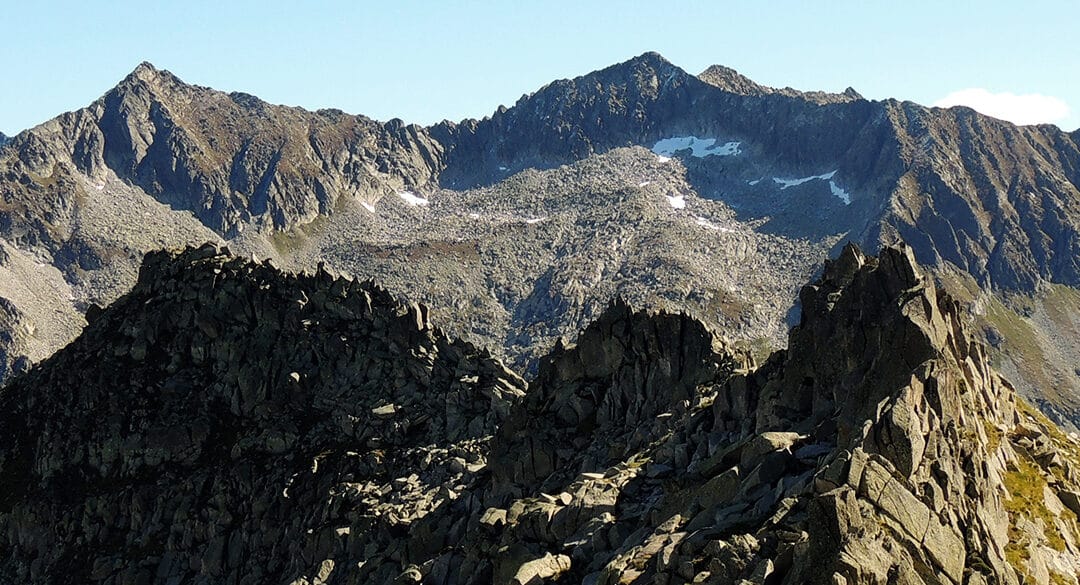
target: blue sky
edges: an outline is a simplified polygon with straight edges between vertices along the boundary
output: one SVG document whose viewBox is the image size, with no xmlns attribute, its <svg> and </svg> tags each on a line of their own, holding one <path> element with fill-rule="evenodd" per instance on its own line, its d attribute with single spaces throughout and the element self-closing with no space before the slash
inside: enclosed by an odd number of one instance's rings
<svg viewBox="0 0 1080 585">
<path fill-rule="evenodd" d="M 156 0 L 95 2 L 1 0 L 3 83 L 0 87 L 0 131 L 11 134 L 93 101 L 145 59 L 191 83 L 255 94 L 271 102 L 313 108 L 334 107 L 384 120 L 395 117 L 418 123 L 483 116 L 554 79 L 580 75 L 653 49 L 693 74 L 715 63 L 727 65 L 766 85 L 839 91 L 850 85 L 872 100 L 891 97 L 926 103 L 974 102 L 1001 115 L 1051 120 L 1068 131 L 1080 127 L 1080 2 L 1071 1 L 835 1 L 587 2 L 287 2 L 161 2 Z"/>
</svg>

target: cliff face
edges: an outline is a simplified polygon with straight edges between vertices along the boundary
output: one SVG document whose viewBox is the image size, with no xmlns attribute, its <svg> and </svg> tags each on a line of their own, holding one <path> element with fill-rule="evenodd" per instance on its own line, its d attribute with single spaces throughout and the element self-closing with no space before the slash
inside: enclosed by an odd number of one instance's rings
<svg viewBox="0 0 1080 585">
<path fill-rule="evenodd" d="M 1078 286 L 1077 230 L 1080 225 L 1080 148 L 1074 138 L 1053 126 L 1017 126 L 976 113 L 968 108 L 928 109 L 913 104 L 888 102 L 887 111 L 904 166 L 880 225 L 885 232 L 893 231 L 912 245 L 923 262 L 934 264 L 947 261 L 1000 290 L 1031 291 L 1044 281 Z"/>
<path fill-rule="evenodd" d="M 556 347 L 530 385 L 471 345 L 448 339 L 428 323 L 426 307 L 396 303 L 378 288 L 326 274 L 291 276 L 205 248 L 149 256 L 133 291 L 107 310 L 90 312 L 90 325 L 76 342 L 0 391 L 0 577 L 42 583 L 175 583 L 280 581 L 298 583 L 537 583 L 545 581 L 608 583 L 1021 583 L 1074 583 L 1079 563 L 1077 443 L 1017 401 L 1013 391 L 990 367 L 983 347 L 969 337 L 960 309 L 916 264 L 909 248 L 887 249 L 874 259 L 849 246 L 802 295 L 804 313 L 786 349 L 756 368 L 702 325 L 686 315 L 640 313 L 616 302 L 570 346 Z"/>
</svg>

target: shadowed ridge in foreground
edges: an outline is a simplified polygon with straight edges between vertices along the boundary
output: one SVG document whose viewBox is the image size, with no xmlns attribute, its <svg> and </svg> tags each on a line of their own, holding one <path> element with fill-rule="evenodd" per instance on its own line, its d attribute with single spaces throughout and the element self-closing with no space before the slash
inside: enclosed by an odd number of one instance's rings
<svg viewBox="0 0 1080 585">
<path fill-rule="evenodd" d="M 571 346 L 560 345 L 545 358 L 527 394 L 523 380 L 469 344 L 448 339 L 428 323 L 426 307 L 396 302 L 376 286 L 318 272 L 295 276 L 206 247 L 148 255 L 132 293 L 99 312 L 76 341 L 2 390 L 0 406 L 0 581 L 45 583 L 395 583 L 539 583 L 545 581 L 601 583 L 970 583 L 1069 582 L 1079 566 L 1076 513 L 1080 508 L 1076 442 L 1018 401 L 1011 387 L 991 369 L 982 346 L 970 339 L 957 304 L 917 267 L 909 248 L 887 248 L 875 259 L 849 245 L 801 295 L 804 311 L 786 349 L 751 371 L 707 328 L 686 315 L 635 311 L 616 301 Z"/>
</svg>

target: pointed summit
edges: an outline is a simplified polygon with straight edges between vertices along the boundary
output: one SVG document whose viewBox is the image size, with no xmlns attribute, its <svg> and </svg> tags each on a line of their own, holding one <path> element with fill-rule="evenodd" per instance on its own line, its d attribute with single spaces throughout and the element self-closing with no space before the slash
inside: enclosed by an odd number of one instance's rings
<svg viewBox="0 0 1080 585">
<path fill-rule="evenodd" d="M 646 63 L 652 65 L 663 65 L 672 66 L 673 64 L 659 53 L 655 51 L 648 51 L 627 61 L 627 63 Z"/>
<path fill-rule="evenodd" d="M 148 61 L 144 61 L 135 67 L 135 69 L 122 81 L 127 82 L 138 80 L 149 82 L 157 78 L 163 71 L 156 68 L 153 64 Z"/>
<path fill-rule="evenodd" d="M 623 86 L 629 95 L 637 95 L 652 96 L 648 99 L 655 99 L 658 91 L 684 85 L 688 79 L 693 79 L 691 75 L 656 52 L 650 51 L 625 61 L 585 75 L 575 80 L 589 80 L 589 83 L 596 82 L 606 86 Z"/>
<path fill-rule="evenodd" d="M 712 65 L 698 76 L 704 82 L 729 92 L 741 95 L 765 95 L 775 92 L 772 88 L 760 85 L 732 68 L 720 65 Z"/>
<path fill-rule="evenodd" d="M 673 70 L 686 74 L 681 69 L 658 53 L 653 51 L 649 51 L 622 62 L 601 70 L 599 73 L 611 71 L 634 70 L 648 70 L 667 73 Z"/>
<path fill-rule="evenodd" d="M 134 69 L 133 74 L 153 73 L 157 73 L 159 71 L 151 62 L 147 61 L 143 61 Z"/>
<path fill-rule="evenodd" d="M 115 90 L 125 90 L 137 85 L 144 85 L 151 86 L 158 91 L 172 92 L 180 88 L 190 87 L 168 70 L 158 68 L 148 61 L 143 61 L 116 86 Z"/>
</svg>

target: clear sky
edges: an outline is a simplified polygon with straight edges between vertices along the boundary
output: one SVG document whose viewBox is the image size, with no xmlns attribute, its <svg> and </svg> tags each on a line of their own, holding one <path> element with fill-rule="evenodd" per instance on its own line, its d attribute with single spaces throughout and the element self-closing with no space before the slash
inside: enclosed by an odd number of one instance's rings
<svg viewBox="0 0 1080 585">
<path fill-rule="evenodd" d="M 398 117 L 417 124 L 484 116 L 555 79 L 577 76 L 653 49 L 695 75 L 713 63 L 725 64 L 766 85 L 839 91 L 850 85 L 870 99 L 894 97 L 927 104 L 967 103 L 1023 121 L 1052 121 L 1070 132 L 1080 125 L 1080 3 L 1075 0 L 982 1 L 780 0 L 678 2 L 578 1 L 515 2 L 323 1 L 111 1 L 0 0 L 0 131 L 11 134 L 92 102 L 145 59 L 191 83 L 254 94 L 271 102 L 312 108 L 333 107 L 383 120 Z"/>
</svg>

